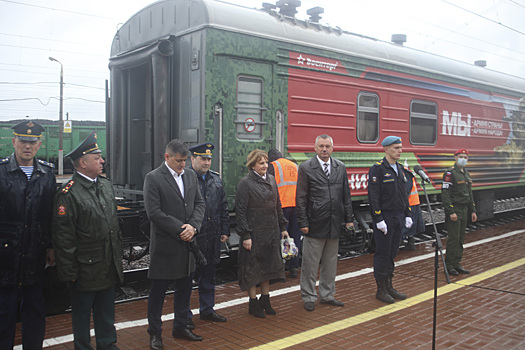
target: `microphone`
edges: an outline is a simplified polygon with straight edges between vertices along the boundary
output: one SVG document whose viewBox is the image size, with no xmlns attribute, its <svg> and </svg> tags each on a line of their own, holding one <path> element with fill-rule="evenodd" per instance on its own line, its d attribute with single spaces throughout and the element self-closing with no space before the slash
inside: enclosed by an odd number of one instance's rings
<svg viewBox="0 0 525 350">
<path fill-rule="evenodd" d="M 422 180 L 428 182 L 426 183 L 430 183 L 431 182 L 429 178 L 420 165 L 416 165 L 414 168 L 414 171 L 420 176 Z"/>
</svg>

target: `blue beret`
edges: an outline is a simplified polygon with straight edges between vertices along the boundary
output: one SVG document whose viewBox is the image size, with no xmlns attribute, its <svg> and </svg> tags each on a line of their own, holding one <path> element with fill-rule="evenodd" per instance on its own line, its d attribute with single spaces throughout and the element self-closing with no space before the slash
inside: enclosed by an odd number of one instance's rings
<svg viewBox="0 0 525 350">
<path fill-rule="evenodd" d="M 382 146 L 388 146 L 394 144 L 399 144 L 402 142 L 400 137 L 396 136 L 387 136 L 381 143 Z"/>
<path fill-rule="evenodd" d="M 200 156 L 204 158 L 212 158 L 212 152 L 210 152 L 214 149 L 214 145 L 210 143 L 205 143 L 189 148 L 189 151 L 193 152 L 192 153 L 192 155 L 196 156 Z"/>
</svg>

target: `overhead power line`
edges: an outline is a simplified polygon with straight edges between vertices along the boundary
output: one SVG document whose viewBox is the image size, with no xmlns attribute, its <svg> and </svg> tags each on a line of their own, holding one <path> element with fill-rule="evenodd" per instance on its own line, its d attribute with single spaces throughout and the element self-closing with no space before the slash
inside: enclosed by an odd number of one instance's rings
<svg viewBox="0 0 525 350">
<path fill-rule="evenodd" d="M 525 35 L 525 33 L 499 22 L 487 17 L 470 10 L 464 8 L 460 6 L 446 0 L 441 0 L 444 2 L 450 5 L 458 8 L 462 10 L 467 12 L 484 19 L 499 25 L 515 32 L 522 35 Z"/>
<path fill-rule="evenodd" d="M 85 13 L 81 12 L 64 10 L 45 6 L 30 4 L 9 0 L 0 0 L 0 1 L 20 5 L 32 7 L 39 8 L 61 12 L 86 16 L 116 21 L 117 19 L 109 17 L 102 16 Z"/>
</svg>

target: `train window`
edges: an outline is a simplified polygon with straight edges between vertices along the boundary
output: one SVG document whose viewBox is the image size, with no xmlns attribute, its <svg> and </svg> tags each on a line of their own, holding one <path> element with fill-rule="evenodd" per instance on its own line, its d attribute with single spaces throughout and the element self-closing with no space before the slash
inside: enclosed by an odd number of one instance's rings
<svg viewBox="0 0 525 350">
<path fill-rule="evenodd" d="M 412 144 L 425 145 L 435 145 L 437 140 L 437 133 L 438 109 L 435 103 L 423 101 L 411 101 L 410 120 L 410 141 Z"/>
<path fill-rule="evenodd" d="M 250 140 L 259 140 L 263 138 L 262 128 L 265 123 L 262 120 L 263 111 L 266 109 L 263 106 L 263 81 L 258 78 L 243 76 L 239 76 L 237 82 L 237 103 L 235 108 L 237 109 L 237 115 L 235 123 L 237 136 L 239 139 Z"/>
<path fill-rule="evenodd" d="M 377 141 L 379 136 L 379 97 L 375 94 L 362 92 L 358 95 L 357 114 L 357 137 L 360 142 L 368 142 L 373 143 Z"/>
</svg>

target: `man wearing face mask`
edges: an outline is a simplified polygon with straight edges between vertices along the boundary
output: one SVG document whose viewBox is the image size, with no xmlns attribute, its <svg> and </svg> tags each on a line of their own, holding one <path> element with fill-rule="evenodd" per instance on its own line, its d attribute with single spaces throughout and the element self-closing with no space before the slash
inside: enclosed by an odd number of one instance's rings
<svg viewBox="0 0 525 350">
<path fill-rule="evenodd" d="M 473 223 L 477 220 L 476 210 L 472 192 L 472 182 L 469 172 L 465 169 L 469 156 L 469 152 L 465 149 L 460 149 L 453 154 L 456 162 L 452 168 L 447 169 L 443 176 L 442 191 L 442 200 L 445 211 L 445 222 L 448 235 L 446 249 L 446 267 L 450 275 L 456 276 L 460 273 L 469 275 L 470 271 L 463 268 L 460 263 L 462 258 L 463 250 L 463 243 L 470 212 L 470 217 Z"/>
</svg>

